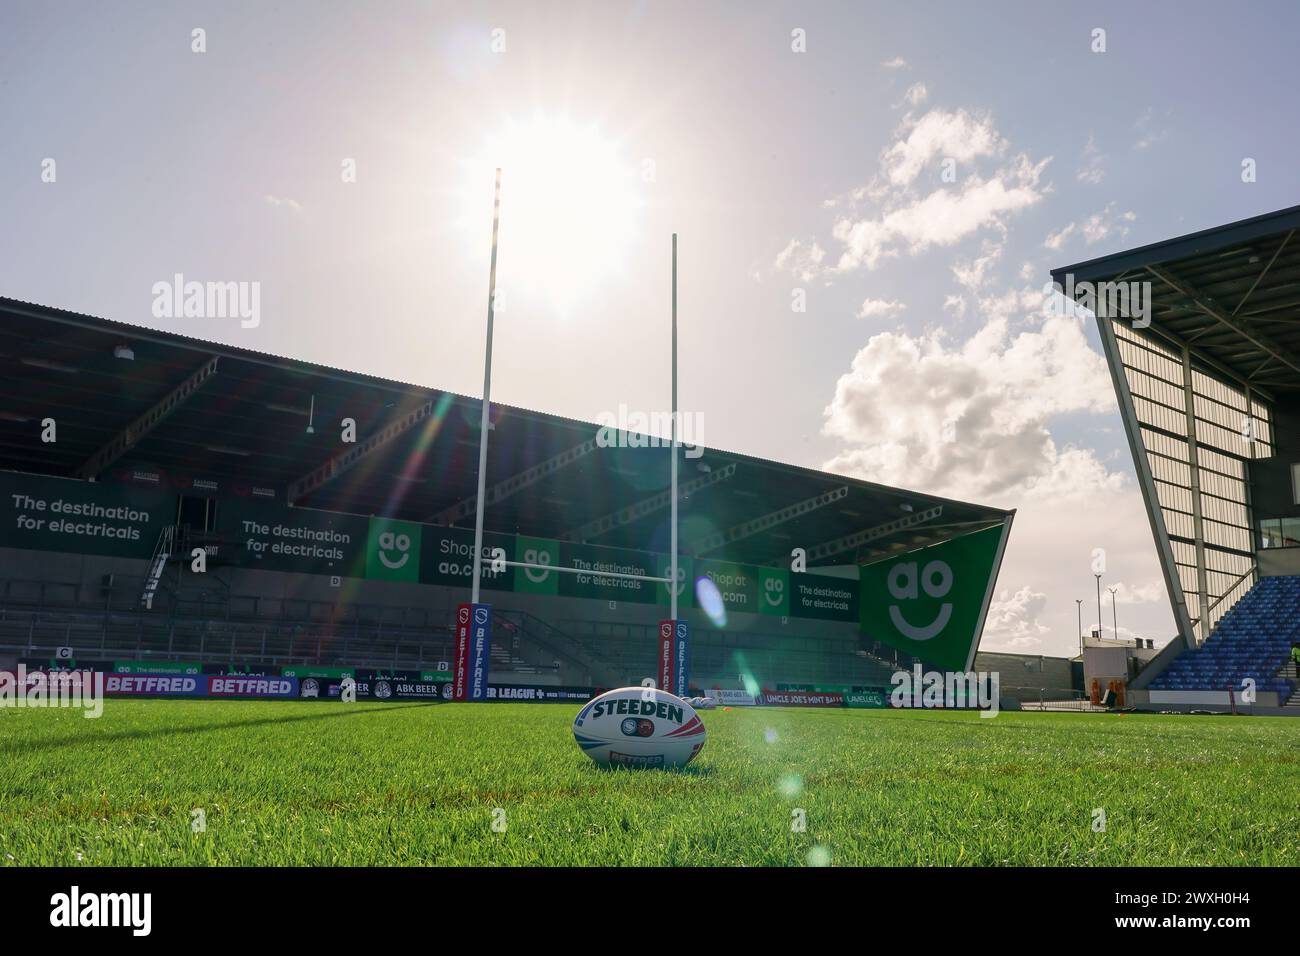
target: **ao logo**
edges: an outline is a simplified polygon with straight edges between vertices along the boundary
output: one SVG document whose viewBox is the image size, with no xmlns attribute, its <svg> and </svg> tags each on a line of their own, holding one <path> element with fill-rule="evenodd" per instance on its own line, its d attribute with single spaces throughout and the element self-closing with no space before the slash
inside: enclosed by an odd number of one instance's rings
<svg viewBox="0 0 1300 956">
<path fill-rule="evenodd" d="M 381 534 L 379 538 L 379 549 L 378 557 L 385 567 L 391 570 L 396 570 L 405 566 L 410 557 L 410 540 L 407 534 L 398 534 L 388 531 Z M 394 549 L 402 554 L 399 560 L 390 559 L 387 552 Z"/>
<path fill-rule="evenodd" d="M 784 581 L 776 577 L 769 577 L 764 582 L 764 598 L 768 605 L 772 607 L 777 607 L 781 606 L 784 595 Z"/>
<path fill-rule="evenodd" d="M 683 593 L 685 586 L 686 570 L 680 563 L 677 568 L 676 580 L 672 583 L 664 582 L 665 587 L 670 587 L 679 596 Z M 671 572 L 671 565 L 668 565 L 663 568 L 662 576 L 669 576 Z"/>
<path fill-rule="evenodd" d="M 899 607 L 895 604 L 889 607 L 890 620 L 900 633 L 914 641 L 927 641 L 938 635 L 948 625 L 954 606 L 949 602 L 944 602 L 934 620 L 924 626 L 914 626 L 907 621 Z M 887 585 L 891 595 L 898 601 L 919 599 L 917 566 L 916 562 L 904 562 L 893 566 L 888 573 Z M 940 560 L 935 560 L 928 563 L 920 574 L 920 585 L 928 596 L 935 599 L 943 598 L 951 589 L 953 581 L 952 571 L 948 564 Z"/>
<path fill-rule="evenodd" d="M 524 554 L 524 560 L 527 564 L 550 565 L 552 558 L 549 551 L 537 549 L 527 549 Z M 549 570 L 541 570 L 530 567 L 525 567 L 524 572 L 529 581 L 535 584 L 543 583 L 549 576 Z"/>
</svg>

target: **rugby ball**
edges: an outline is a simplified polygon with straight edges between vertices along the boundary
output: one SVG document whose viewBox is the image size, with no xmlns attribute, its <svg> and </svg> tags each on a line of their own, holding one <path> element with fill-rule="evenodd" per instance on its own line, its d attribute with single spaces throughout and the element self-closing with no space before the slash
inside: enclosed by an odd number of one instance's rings
<svg viewBox="0 0 1300 956">
<path fill-rule="evenodd" d="M 588 702 L 578 713 L 573 724 L 574 738 L 579 747 L 599 765 L 659 768 L 680 768 L 689 763 L 703 747 L 706 737 L 705 727 L 692 706 L 686 701 L 660 689 L 634 686 L 609 691 Z"/>
</svg>

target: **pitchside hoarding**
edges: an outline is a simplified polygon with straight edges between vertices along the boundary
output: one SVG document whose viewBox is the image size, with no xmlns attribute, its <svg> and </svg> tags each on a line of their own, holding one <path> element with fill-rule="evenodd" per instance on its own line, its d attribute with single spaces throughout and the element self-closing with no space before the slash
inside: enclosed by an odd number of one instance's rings
<svg viewBox="0 0 1300 956">
<path fill-rule="evenodd" d="M 112 696 L 241 698 L 294 698 L 298 693 L 297 678 L 233 675 L 198 675 L 167 673 L 111 673 L 105 675 L 105 695 Z"/>
<path fill-rule="evenodd" d="M 970 671 L 982 630 L 1011 524 L 1009 519 L 1001 525 L 948 540 L 860 568 L 861 626 L 864 638 L 884 642 L 945 670 Z"/>
</svg>

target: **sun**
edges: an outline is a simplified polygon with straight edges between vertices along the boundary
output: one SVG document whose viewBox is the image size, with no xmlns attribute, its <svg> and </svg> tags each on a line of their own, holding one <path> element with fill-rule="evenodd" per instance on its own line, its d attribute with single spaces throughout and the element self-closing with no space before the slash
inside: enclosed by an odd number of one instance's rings
<svg viewBox="0 0 1300 956">
<path fill-rule="evenodd" d="M 604 136 L 595 125 L 581 125 L 564 116 L 537 115 L 520 122 L 510 121 L 486 138 L 480 156 L 466 165 L 473 182 L 465 184 L 465 196 L 475 198 L 480 209 L 485 192 L 490 197 L 493 169 L 502 169 L 498 288 L 502 300 L 523 299 L 545 303 L 561 316 L 568 315 L 590 298 L 608 278 L 624 268 L 643 205 L 638 168 L 621 156 L 619 143 Z"/>
</svg>

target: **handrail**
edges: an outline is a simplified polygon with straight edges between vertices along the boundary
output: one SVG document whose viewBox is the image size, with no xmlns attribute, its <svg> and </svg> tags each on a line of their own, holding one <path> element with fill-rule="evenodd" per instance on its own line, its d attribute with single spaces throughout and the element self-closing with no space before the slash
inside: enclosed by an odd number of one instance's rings
<svg viewBox="0 0 1300 956">
<path fill-rule="evenodd" d="M 1258 572 L 1258 564 L 1252 564 L 1250 568 L 1236 579 L 1222 593 L 1207 609 L 1207 615 L 1212 612 L 1224 600 L 1248 577 Z M 1191 619 L 1190 623 L 1194 626 L 1200 622 L 1200 617 Z"/>
</svg>

